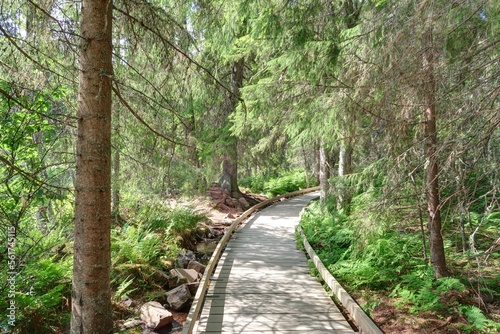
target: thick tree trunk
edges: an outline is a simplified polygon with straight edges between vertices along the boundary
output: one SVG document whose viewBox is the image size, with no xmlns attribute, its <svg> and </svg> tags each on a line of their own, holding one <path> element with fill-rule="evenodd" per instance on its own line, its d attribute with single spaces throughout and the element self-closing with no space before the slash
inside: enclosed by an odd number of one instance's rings
<svg viewBox="0 0 500 334">
<path fill-rule="evenodd" d="M 71 334 L 105 334 L 112 333 L 113 328 L 110 283 L 110 233 L 111 211 L 111 100 L 112 52 L 112 0 L 84 0 L 82 5 L 79 88 L 78 95 L 78 129 L 76 163 L 75 202 L 74 263 L 73 272 Z"/>
<path fill-rule="evenodd" d="M 225 145 L 222 168 L 222 174 L 219 181 L 220 186 L 225 189 L 234 197 L 240 197 L 241 193 L 238 186 L 238 142 L 236 138 L 230 135 L 228 135 Z M 227 99 L 225 107 L 225 112 L 223 116 L 225 118 L 225 122 L 229 122 L 228 117 L 231 113 L 233 113 L 239 101 L 239 97 L 241 96 L 240 89 L 243 84 L 244 59 L 243 58 L 233 63 L 231 75 L 231 96 Z"/>
<path fill-rule="evenodd" d="M 226 152 L 223 157 L 222 170 L 222 174 L 219 183 L 221 187 L 227 190 L 229 194 L 233 197 L 239 197 L 239 193 L 240 193 L 238 185 L 237 176 L 238 175 L 237 168 L 237 154 L 230 152 Z"/>
<path fill-rule="evenodd" d="M 433 64 L 434 60 L 432 46 L 432 30 L 430 29 L 423 35 L 423 45 L 424 49 L 423 56 L 423 69 L 426 80 L 423 87 L 425 108 L 424 115 L 425 137 L 425 155 L 427 167 L 426 170 L 426 193 L 428 213 L 428 222 L 430 253 L 430 261 L 433 267 L 436 278 L 448 276 L 441 227 L 439 184 L 438 176 L 437 137 L 436 117 L 437 113 L 435 93 L 435 81 Z"/>
</svg>

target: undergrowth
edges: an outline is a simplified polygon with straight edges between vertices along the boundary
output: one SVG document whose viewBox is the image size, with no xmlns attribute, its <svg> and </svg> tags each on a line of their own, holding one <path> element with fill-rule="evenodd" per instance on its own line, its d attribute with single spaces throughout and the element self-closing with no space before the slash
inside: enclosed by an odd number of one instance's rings
<svg viewBox="0 0 500 334">
<path fill-rule="evenodd" d="M 133 207 L 135 211 L 124 209 L 125 215 L 123 225 L 112 229 L 112 283 L 116 290 L 115 299 L 121 295 L 134 292 L 138 293 L 147 291 L 158 270 L 167 270 L 173 267 L 180 251 L 185 248 L 193 246 L 199 233 L 198 224 L 207 219 L 204 215 L 196 213 L 191 207 L 179 206 L 171 208 L 160 202 L 136 200 L 130 203 L 129 208 Z"/>
<path fill-rule="evenodd" d="M 307 188 L 309 186 L 314 186 L 315 184 L 308 185 L 305 173 L 301 168 L 296 170 L 282 172 L 273 177 L 261 175 L 244 178 L 240 180 L 240 186 L 246 188 L 255 193 L 263 193 L 270 197 L 272 197 L 294 191 Z"/>
<path fill-rule="evenodd" d="M 392 298 L 395 306 L 417 316 L 424 312 L 431 312 L 443 317 L 459 312 L 467 323 L 458 323 L 454 326 L 464 332 L 480 331 L 482 333 L 495 333 L 500 330 L 500 324 L 489 317 L 483 306 L 475 304 L 468 278 L 456 270 L 453 277 L 435 279 L 432 268 L 423 256 L 422 239 L 418 229 L 408 223 L 401 224 L 399 213 L 389 215 L 381 212 L 375 213 L 367 208 L 369 194 L 361 193 L 353 198 L 350 215 L 341 210 L 337 210 L 334 202 L 330 199 L 323 208 L 319 202 L 312 202 L 302 216 L 301 226 L 308 240 L 330 272 L 350 291 L 368 291 L 375 295 L 380 293 Z M 500 293 L 494 288 L 498 286 L 498 273 L 495 277 L 482 277 L 482 290 L 490 293 L 498 300 Z M 446 249 L 449 259 L 463 261 L 463 256 L 457 256 L 451 242 L 446 242 Z M 367 304 L 362 306 L 369 313 L 381 304 L 380 300 L 367 300 Z M 482 220 L 484 231 L 498 230 L 498 226 L 487 226 L 488 219 L 493 222 L 497 215 Z M 468 263 L 468 268 L 474 269 L 474 261 Z M 478 237 L 478 245 L 486 236 Z"/>
<path fill-rule="evenodd" d="M 11 333 L 65 333 L 69 331 L 71 304 L 71 288 L 73 259 L 72 232 L 72 223 L 73 209 L 71 205 L 59 206 L 58 225 L 47 224 L 46 230 L 39 229 L 35 224 L 34 218 L 37 211 L 32 212 L 21 222 L 27 233 L 23 238 L 18 237 L 15 246 L 17 267 L 0 271 L 0 278 L 5 284 L 0 287 L 0 310 L 12 309 L 12 320 L 8 318 L 9 313 L 5 312 L 0 320 L 0 332 Z M 190 242 L 199 236 L 198 224 L 207 218 L 189 207 L 179 206 L 171 208 L 160 201 L 131 199 L 123 200 L 119 220 L 114 222 L 111 231 L 111 274 L 114 302 L 119 301 L 122 296 L 134 294 L 140 298 L 163 284 L 154 276 L 160 270 L 167 270 L 173 266 L 180 251 Z M 0 259 L 5 260 L 6 248 L 0 245 Z"/>
</svg>

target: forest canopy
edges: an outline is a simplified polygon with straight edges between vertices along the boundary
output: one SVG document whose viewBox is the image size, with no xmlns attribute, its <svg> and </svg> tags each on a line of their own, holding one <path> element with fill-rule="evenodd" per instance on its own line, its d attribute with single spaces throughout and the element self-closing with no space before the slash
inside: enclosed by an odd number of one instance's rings
<svg viewBox="0 0 500 334">
<path fill-rule="evenodd" d="M 352 0 L 182 1 L 160 0 L 69 1 L 53 0 L 4 0 L 0 5 L 0 233 L 0 328 L 11 331 L 46 333 L 68 332 L 70 324 L 72 280 L 80 269 L 72 266 L 79 253 L 80 219 L 86 208 L 80 191 L 94 181 L 106 202 L 93 198 L 87 203 L 103 203 L 105 237 L 108 288 L 115 292 L 137 274 L 122 268 L 133 263 L 161 265 L 185 246 L 176 238 L 189 229 L 164 204 L 166 199 L 202 196 L 215 183 L 237 199 L 250 192 L 274 195 L 318 184 L 322 187 L 319 207 L 312 209 L 303 227 L 332 270 L 355 288 L 393 287 L 393 297 L 408 300 L 419 312 L 430 304 L 412 294 L 427 287 L 411 289 L 415 267 L 430 282 L 451 277 L 470 282 L 479 299 L 475 307 L 488 317 L 482 326 L 470 319 L 471 330 L 495 330 L 482 290 L 499 299 L 500 277 L 490 272 L 499 267 L 500 43 L 500 2 L 496 0 Z M 123 252 L 125 239 L 137 244 L 148 234 L 167 255 Z M 6 311 L 14 302 L 16 328 Z M 397 256 L 403 248 L 412 261 Z M 104 165 L 87 166 L 99 157 Z M 85 178 L 84 170 L 95 176 L 92 182 Z M 96 117 L 100 122 L 86 123 L 86 117 Z M 102 11 L 90 12 L 101 1 Z M 476 313 L 470 309 L 460 309 L 464 315 Z M 394 271 L 380 275 L 383 266 Z M 160 227 L 166 234 L 154 233 Z"/>
</svg>

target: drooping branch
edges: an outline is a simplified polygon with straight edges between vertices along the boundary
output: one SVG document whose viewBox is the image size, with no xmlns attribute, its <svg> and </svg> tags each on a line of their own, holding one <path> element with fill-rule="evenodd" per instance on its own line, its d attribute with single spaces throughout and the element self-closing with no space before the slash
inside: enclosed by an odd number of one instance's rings
<svg viewBox="0 0 500 334">
<path fill-rule="evenodd" d="M 135 73 L 151 87 L 165 102 L 169 102 L 167 98 L 162 94 L 158 87 L 146 78 L 142 73 L 126 60 L 122 57 L 115 53 L 114 52 L 114 56 L 127 65 L 127 67 Z M 164 108 L 172 112 L 183 125 L 185 127 L 187 127 L 185 121 L 181 115 L 176 111 L 172 108 L 161 105 L 161 108 Z M 126 86 L 131 89 L 150 100 L 159 105 L 159 103 L 155 101 L 144 93 L 132 87 Z"/>
<path fill-rule="evenodd" d="M 142 124 L 149 130 L 155 134 L 156 135 L 172 143 L 186 147 L 188 147 L 192 148 L 194 146 L 178 141 L 171 137 L 161 133 L 156 130 L 143 119 L 130 105 L 123 97 L 121 94 L 119 89 L 117 85 L 115 84 L 112 88 L 114 93 L 125 108 Z"/>
<path fill-rule="evenodd" d="M 4 29 L 2 25 L 0 23 L 0 31 L 15 48 L 25 57 L 45 71 L 49 72 L 68 81 L 73 83 L 75 82 L 74 80 L 59 73 L 48 67 L 43 65 L 26 52 L 15 40 L 12 36 L 10 36 L 8 32 Z"/>
<path fill-rule="evenodd" d="M 151 27 L 143 21 L 133 16 L 129 13 L 115 6 L 114 9 L 120 13 L 131 19 L 131 20 L 152 33 L 159 38 L 165 43 L 171 47 L 177 52 L 187 59 L 187 60 L 205 73 L 219 86 L 240 102 L 244 102 L 241 98 L 232 92 L 230 88 L 225 85 L 205 66 L 204 66 L 189 56 L 187 52 L 166 38 L 158 32 L 155 28 Z"/>
<path fill-rule="evenodd" d="M 18 173 L 25 178 L 41 186 L 43 186 L 49 189 L 51 188 L 60 190 L 71 191 L 71 189 L 69 188 L 53 185 L 39 179 L 30 173 L 23 170 L 4 157 L 0 156 L 0 162 L 16 171 Z"/>
</svg>

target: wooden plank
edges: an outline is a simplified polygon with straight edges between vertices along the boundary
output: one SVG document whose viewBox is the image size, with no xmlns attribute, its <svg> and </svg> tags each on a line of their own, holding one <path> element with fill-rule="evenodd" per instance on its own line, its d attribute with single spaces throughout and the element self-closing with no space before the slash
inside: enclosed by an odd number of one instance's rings
<svg viewBox="0 0 500 334">
<path fill-rule="evenodd" d="M 339 330 L 346 332 L 354 333 L 350 326 L 346 325 L 345 319 L 342 324 L 340 321 L 306 321 L 302 322 L 298 321 L 294 322 L 278 322 L 271 320 L 264 320 L 244 321 L 240 318 L 235 322 L 226 321 L 222 323 L 206 323 L 205 328 L 206 331 L 220 331 L 220 333 L 230 332 L 231 333 L 240 333 L 244 330 L 251 331 L 265 330 L 282 331 L 303 331 L 307 333 L 311 330 L 321 330 L 328 332 Z"/>
<path fill-rule="evenodd" d="M 349 333 L 355 333 L 340 313 L 325 312 L 307 313 L 227 313 L 220 312 L 219 314 L 201 315 L 199 331 L 205 331 L 212 332 L 214 331 L 239 333 L 243 331 L 265 331 L 269 330 L 280 331 L 294 331 L 301 330 L 305 332 L 312 330 L 324 330 L 325 332 L 338 331 Z"/>
<path fill-rule="evenodd" d="M 245 288 L 258 289 L 264 291 L 268 288 L 270 292 L 274 292 L 281 291 L 277 289 L 282 289 L 285 291 L 293 290 L 298 291 L 309 289 L 317 289 L 324 292 L 324 290 L 317 280 L 308 279 L 304 277 L 295 279 L 291 278 L 285 281 L 281 280 L 274 280 L 272 277 L 265 280 L 257 279 L 248 279 L 244 278 L 240 279 L 230 279 L 232 280 L 225 279 L 217 280 L 212 282 L 211 287 L 218 287 L 231 289 L 240 287 L 243 291 Z"/>
<path fill-rule="evenodd" d="M 224 294 L 223 294 L 207 294 L 206 297 L 207 304 L 209 300 L 218 304 L 221 300 L 228 303 L 233 303 L 236 305 L 243 305 L 255 303 L 259 303 L 263 301 L 270 303 L 269 296 L 257 294 L 253 295 Z M 319 294 L 315 294 L 311 293 L 306 296 L 294 294 L 295 295 L 281 295 L 277 298 L 271 299 L 274 305 L 282 305 L 280 304 L 288 305 L 289 302 L 306 303 L 314 304 L 321 303 L 325 303 L 329 304 L 331 301 L 330 296 L 323 293 Z"/>
<path fill-rule="evenodd" d="M 308 308 L 303 310 L 299 309 L 284 309 L 280 307 L 272 305 L 265 305 L 258 307 L 247 307 L 225 306 L 221 307 L 215 306 L 210 308 L 210 312 L 204 313 L 201 315 L 228 314 L 243 314 L 247 315 L 270 314 L 293 314 L 297 315 L 304 314 L 332 313 L 341 314 L 338 309 L 334 304 L 325 306 L 321 305 L 313 305 Z M 347 323 L 348 322 L 343 319 L 347 325 Z"/>
<path fill-rule="evenodd" d="M 242 309 L 243 308 L 253 308 L 266 307 L 271 304 L 274 309 L 280 310 L 282 311 L 277 313 L 285 313 L 290 314 L 289 310 L 296 310 L 302 312 L 299 314 L 318 313 L 331 313 L 340 314 L 339 310 L 336 307 L 329 311 L 321 305 L 331 305 L 331 301 L 325 297 L 321 298 L 318 294 L 316 298 L 300 299 L 293 300 L 289 299 L 280 299 L 281 295 L 276 295 L 276 299 L 269 295 L 254 295 L 258 298 L 249 299 L 243 298 L 234 298 L 234 295 L 221 295 L 227 298 L 207 298 L 206 301 L 208 307 L 219 307 L 230 308 L 230 307 Z M 315 307 L 318 304 L 322 306 L 317 307 L 318 312 L 310 310 L 311 307 Z M 259 299 L 260 296 L 264 298 Z"/>
<path fill-rule="evenodd" d="M 243 321 L 247 321 L 249 320 L 259 322 L 269 321 L 276 322 L 309 322 L 320 321 L 345 322 L 345 319 L 341 313 L 326 312 L 324 313 L 315 313 L 293 314 L 259 314 L 253 315 L 229 314 L 207 315 L 203 315 L 200 319 L 201 322 L 212 323 L 221 323 L 225 321 L 230 322 Z"/>
<path fill-rule="evenodd" d="M 240 275 L 234 274 L 232 275 L 220 276 L 211 280 L 213 285 L 222 283 L 226 283 L 237 280 L 238 284 L 263 283 L 276 283 L 288 285 L 299 284 L 317 284 L 318 282 L 316 278 L 304 276 L 299 279 L 292 277 L 288 277 L 284 275 L 279 277 L 279 281 L 272 275 L 264 275 L 266 274 L 248 276 L 250 275 Z"/>
<path fill-rule="evenodd" d="M 305 334 L 303 333 L 312 334 L 325 334 L 325 330 L 309 330 L 305 331 L 300 329 L 295 330 L 293 329 L 286 330 L 284 331 L 271 329 L 271 330 L 266 329 L 254 330 L 247 330 L 243 329 L 243 330 L 236 332 L 243 334 Z M 227 331 L 227 330 L 223 332 L 219 329 L 212 331 L 207 331 L 199 329 L 198 328 L 197 332 L 202 332 L 208 334 L 232 333 L 236 333 L 231 330 Z M 333 333 L 338 334 L 351 334 L 355 333 L 352 330 L 346 331 L 337 330 Z"/>
<path fill-rule="evenodd" d="M 277 284 L 266 284 L 258 287 L 258 285 L 252 286 L 226 285 L 228 286 L 211 286 L 207 291 L 213 294 L 226 294 L 237 293 L 242 294 L 246 293 L 248 294 L 269 293 L 266 291 L 273 291 L 274 294 L 281 293 L 296 293 L 301 294 L 314 293 L 318 293 L 325 290 L 318 283 L 318 287 L 309 286 L 305 286 L 299 287 L 297 286 L 289 287 Z"/>
</svg>

